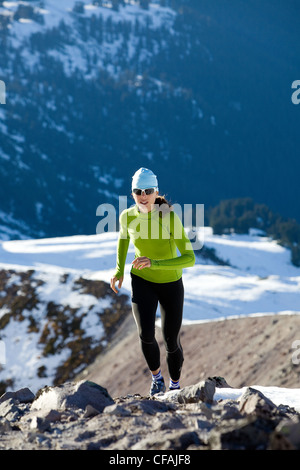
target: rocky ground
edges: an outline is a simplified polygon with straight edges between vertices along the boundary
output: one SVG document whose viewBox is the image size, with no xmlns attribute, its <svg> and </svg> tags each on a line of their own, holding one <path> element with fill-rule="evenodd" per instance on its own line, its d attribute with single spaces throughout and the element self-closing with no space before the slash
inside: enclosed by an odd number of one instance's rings
<svg viewBox="0 0 300 470">
<path fill-rule="evenodd" d="M 197 450 L 281 450 L 300 449 L 300 414 L 287 406 L 275 405 L 251 384 L 299 387 L 299 366 L 292 362 L 292 342 L 297 339 L 300 319 L 297 315 L 247 318 L 183 327 L 182 340 L 185 352 L 185 364 L 180 391 L 161 394 L 152 398 L 148 396 L 149 378 L 144 366 L 136 336 L 135 327 L 130 317 L 124 323 L 107 350 L 86 372 L 85 376 L 58 386 L 46 387 L 34 395 L 28 388 L 3 394 L 0 399 L 0 450 L 84 450 L 129 451 L 133 452 L 142 451 L 172 451 L 187 452 Z M 238 401 L 228 400 L 214 401 L 215 391 L 221 387 L 248 387 Z"/>
<path fill-rule="evenodd" d="M 23 389 L 16 392 L 6 392 L 0 399 L 1 432 L 0 449 L 11 450 L 66 450 L 155 451 L 232 450 L 300 450 L 300 413 L 287 406 L 276 406 L 260 392 L 249 387 L 238 401 L 226 400 L 214 401 L 214 395 L 217 388 L 229 386 L 224 378 L 214 377 L 184 388 L 179 391 L 160 394 L 152 398 L 135 395 L 129 395 L 113 399 L 104 388 L 90 381 L 69 382 L 57 387 L 47 387 L 34 396 L 29 389 Z"/>
</svg>

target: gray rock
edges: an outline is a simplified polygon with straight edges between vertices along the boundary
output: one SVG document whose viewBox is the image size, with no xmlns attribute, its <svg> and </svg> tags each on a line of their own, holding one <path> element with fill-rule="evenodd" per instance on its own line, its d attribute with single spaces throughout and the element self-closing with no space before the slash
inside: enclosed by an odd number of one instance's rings
<svg viewBox="0 0 300 470">
<path fill-rule="evenodd" d="M 89 418 L 95 416 L 99 414 L 99 411 L 92 406 L 88 404 L 85 409 L 84 418 Z M 105 410 L 107 407 L 103 409 Z M 113 406 L 112 404 L 111 406 Z"/>
<path fill-rule="evenodd" d="M 219 376 L 214 376 L 212 377 L 208 377 L 207 381 L 212 381 L 218 389 L 219 388 L 232 388 L 223 377 Z"/>
<path fill-rule="evenodd" d="M 209 380 L 205 380 L 191 386 L 185 387 L 177 392 L 176 396 L 176 400 L 180 403 L 195 403 L 201 401 L 207 403 L 213 403 L 213 399 L 215 391 L 215 386 L 214 382 Z"/>
<path fill-rule="evenodd" d="M 284 420 L 280 422 L 272 434 L 270 438 L 270 443 L 269 450 L 300 450 L 300 421 L 296 422 L 289 420 Z"/>
<path fill-rule="evenodd" d="M 159 423 L 159 429 L 162 430 L 170 430 L 181 429 L 186 427 L 184 424 L 183 419 L 179 416 L 175 415 L 171 415 L 171 417 L 167 416 L 164 420 L 160 415 L 158 419 Z"/>
<path fill-rule="evenodd" d="M 239 400 L 239 409 L 241 413 L 248 414 L 255 414 L 264 417 L 268 416 L 276 412 L 277 408 L 276 405 L 261 392 L 260 391 L 250 387 L 248 387 Z"/>
<path fill-rule="evenodd" d="M 241 419 L 243 416 L 239 409 L 237 405 L 237 403 L 229 401 L 227 402 L 225 402 L 222 407 L 221 416 L 223 420 L 228 419 Z"/>
<path fill-rule="evenodd" d="M 14 421 L 22 414 L 22 410 L 18 407 L 14 399 L 13 398 L 9 398 L 1 403 L 0 406 L 0 417 L 5 418 L 10 421 Z"/>
<path fill-rule="evenodd" d="M 103 413 L 105 413 L 118 416 L 130 416 L 131 414 L 131 410 L 128 409 L 124 406 L 123 406 L 116 404 L 112 404 L 114 405 L 110 405 L 104 408 Z"/>
<path fill-rule="evenodd" d="M 181 430 L 173 430 L 167 433 L 166 432 L 156 435 L 149 435 L 132 446 L 132 450 L 186 450 L 191 445 L 200 445 L 201 441 L 198 435 L 195 431 L 184 430 L 180 429 Z"/>
<path fill-rule="evenodd" d="M 0 433 L 3 434 L 11 431 L 12 429 L 10 422 L 6 419 L 4 419 L 0 421 Z"/>
<path fill-rule="evenodd" d="M 152 397 L 144 397 L 140 395 L 129 395 L 112 399 L 105 388 L 91 382 L 66 383 L 58 387 L 48 387 L 40 391 L 31 405 L 19 402 L 15 395 L 6 395 L 0 406 L 0 450 L 43 450 L 47 449 L 60 450 L 149 450 L 169 451 L 176 450 L 295 450 L 300 450 L 300 413 L 286 406 L 276 406 L 257 390 L 249 388 L 240 400 L 213 400 L 216 383 L 227 383 L 210 377 L 207 380 L 175 392 L 169 392 Z"/>
<path fill-rule="evenodd" d="M 23 388 L 19 390 L 14 392 L 12 391 L 5 392 L 0 398 L 0 403 L 1 403 L 11 398 L 15 399 L 16 400 L 21 403 L 30 403 L 34 400 L 35 396 L 31 391 L 29 388 Z"/>
<path fill-rule="evenodd" d="M 30 425 L 30 429 L 40 431 L 38 432 L 42 432 L 50 430 L 51 426 L 51 422 L 48 420 L 44 418 L 36 416 L 34 416 L 31 421 Z"/>
<path fill-rule="evenodd" d="M 62 413 L 56 410 L 50 410 L 49 412 L 45 411 L 47 412 L 42 417 L 47 420 L 51 422 L 56 422 L 61 420 L 62 418 Z"/>
<path fill-rule="evenodd" d="M 132 400 L 132 401 L 129 406 L 132 411 L 136 410 L 140 410 L 144 413 L 151 415 L 155 415 L 157 413 L 162 413 L 166 412 L 171 409 L 175 409 L 173 405 L 163 401 L 158 401 L 152 400 L 142 399 L 140 400 Z"/>
<path fill-rule="evenodd" d="M 32 404 L 32 408 L 37 409 L 49 409 L 62 410 L 70 408 L 77 408 L 85 410 L 86 406 L 90 405 L 100 412 L 107 406 L 114 403 L 114 400 L 111 398 L 106 389 L 95 383 L 90 381 L 81 381 L 79 382 L 69 382 L 61 386 L 51 387 L 47 387 L 39 392 L 37 397 Z"/>
<path fill-rule="evenodd" d="M 49 410 L 45 409 L 39 410 L 33 410 L 29 409 L 27 413 L 24 413 L 20 419 L 18 424 L 21 430 L 26 431 L 29 427 L 30 431 L 40 432 L 41 433 L 45 431 L 51 430 L 51 423 L 55 423 L 61 421 L 63 415 L 59 411 L 55 410 Z"/>
<path fill-rule="evenodd" d="M 220 422 L 212 431 L 209 438 L 209 447 L 213 450 L 266 450 L 268 445 L 270 433 L 273 431 L 275 424 L 270 420 L 264 420 L 253 415 L 254 416 L 248 416 L 241 419 L 226 420 L 225 422 Z"/>
</svg>

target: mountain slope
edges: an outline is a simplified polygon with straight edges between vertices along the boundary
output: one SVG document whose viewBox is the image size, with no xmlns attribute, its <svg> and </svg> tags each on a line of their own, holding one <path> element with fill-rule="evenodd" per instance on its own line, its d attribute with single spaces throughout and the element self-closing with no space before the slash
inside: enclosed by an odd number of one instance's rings
<svg viewBox="0 0 300 470">
<path fill-rule="evenodd" d="M 233 388 L 238 388 L 251 385 L 282 387 L 299 389 L 300 370 L 299 361 L 299 338 L 300 315 L 268 315 L 227 319 L 209 322 L 188 324 L 183 325 L 181 332 L 181 341 L 184 353 L 184 361 L 180 383 L 183 388 L 211 376 L 223 376 Z M 146 395 L 149 391 L 151 380 L 151 376 L 146 366 L 141 350 L 133 318 L 129 317 L 114 336 L 107 349 L 91 364 L 82 372 L 76 378 L 94 381 L 100 384 L 104 384 L 113 396 L 122 396 L 128 393 Z M 161 368 L 167 384 L 169 377 L 166 364 L 165 351 L 160 328 L 157 328 L 157 338 L 159 342 L 161 353 Z"/>
<path fill-rule="evenodd" d="M 286 216 L 300 219 L 297 201 L 299 164 L 298 108 L 291 101 L 291 84 L 297 77 L 300 61 L 294 46 L 298 39 L 297 20 L 298 5 L 292 0 L 284 3 L 268 0 L 206 2 L 199 0 L 148 2 L 148 8 L 143 8 L 138 1 L 85 2 L 45 0 L 42 8 L 39 1 L 25 2 L 3 2 L 0 6 L 0 39 L 1 43 L 0 78 L 5 81 L 7 93 L 6 104 L 0 106 L 0 201 L 3 214 L 29 227 L 29 237 L 37 237 L 95 233 L 97 206 L 105 202 L 116 204 L 118 195 L 130 195 L 131 174 L 140 166 L 150 166 L 159 176 L 160 190 L 174 202 L 213 205 L 226 198 L 249 196 Z"/>
<path fill-rule="evenodd" d="M 45 271 L 24 270 L 7 269 L 0 269 L 0 338 L 2 347 L 0 357 L 0 391 L 1 395 L 7 388 L 14 390 L 29 382 L 35 390 L 47 383 L 59 384 L 73 377 L 93 361 L 105 349 L 107 342 L 117 327 L 130 312 L 127 296 L 114 297 L 108 284 L 101 281 L 87 279 L 69 272 L 49 268 Z"/>
</svg>

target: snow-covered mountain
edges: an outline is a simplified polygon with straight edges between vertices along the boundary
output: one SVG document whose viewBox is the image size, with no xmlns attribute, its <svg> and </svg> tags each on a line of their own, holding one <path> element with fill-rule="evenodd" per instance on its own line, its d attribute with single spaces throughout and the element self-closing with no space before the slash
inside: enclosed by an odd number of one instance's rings
<svg viewBox="0 0 300 470">
<path fill-rule="evenodd" d="M 117 233 L 104 233 L 93 236 L 77 236 L 57 238 L 10 241 L 2 241 L 0 247 L 0 344 L 5 347 L 5 363 L 0 374 L 0 382 L 14 389 L 28 386 L 35 390 L 45 385 L 71 378 L 85 368 L 101 352 L 114 328 L 130 311 L 130 268 L 134 253 L 131 244 L 128 252 L 124 283 L 118 295 L 114 294 L 108 285 L 115 268 Z M 213 248 L 218 258 L 224 260 L 226 264 L 217 264 L 198 256 L 196 265 L 184 272 L 185 297 L 184 320 L 185 324 L 249 315 L 288 314 L 300 314 L 300 270 L 291 264 L 288 250 L 280 246 L 274 241 L 256 234 L 219 236 L 213 234 L 207 227 L 202 233 L 207 248 Z"/>
<path fill-rule="evenodd" d="M 101 201 L 115 199 L 123 182 L 122 174 L 107 162 L 115 144 L 122 138 L 119 127 L 121 94 L 133 95 L 134 101 L 125 112 L 123 126 L 130 126 L 135 135 L 131 140 L 139 147 L 139 130 L 134 122 L 139 119 L 137 107 L 143 93 L 144 79 L 138 69 L 144 70 L 157 54 L 161 53 L 174 33 L 173 26 L 176 15 L 174 11 L 154 1 L 147 9 L 141 7 L 138 2 L 86 2 L 48 0 L 28 2 L 0 2 L 1 45 L 0 76 L 6 84 L 6 105 L 0 108 L 1 205 L 3 222 L 10 228 L 12 218 L 24 227 L 20 234 L 40 236 L 70 233 L 94 233 L 96 208 Z M 166 91 L 163 84 L 157 77 L 149 78 L 149 93 L 156 95 Z M 122 158 L 128 159 L 131 155 L 125 155 L 123 146 Z M 148 140 L 144 132 L 141 140 Z M 79 192 L 82 203 L 78 202 Z M 144 37 L 145 31 L 149 37 Z"/>
<path fill-rule="evenodd" d="M 172 203 L 204 203 L 207 208 L 226 198 L 250 196 L 284 215 L 299 218 L 299 109 L 291 103 L 291 84 L 296 79 L 300 64 L 297 50 L 299 6 L 295 1 L 260 0 L 223 2 L 199 0 L 106 0 L 54 0 L 0 1 L 0 80 L 5 83 L 6 101 L 0 107 L 0 298 L 0 391 L 30 386 L 35 391 L 41 386 L 66 380 L 79 372 L 99 354 L 121 319 L 130 312 L 129 270 L 134 248 L 129 251 L 125 282 L 118 296 L 107 285 L 114 270 L 117 233 L 96 234 L 96 208 L 103 203 L 116 203 L 119 194 L 129 197 L 131 176 L 139 166 L 148 166 L 158 174 L 161 193 L 166 193 Z M 205 229 L 205 246 L 214 250 L 223 263 L 217 264 L 199 255 L 195 267 L 184 272 L 185 300 L 184 323 L 212 321 L 246 315 L 299 314 L 300 270 L 291 264 L 290 252 L 271 239 L 255 234 L 218 236 Z"/>
<path fill-rule="evenodd" d="M 3 1 L 1 10 L 2 18 L 10 19 L 9 28 L 11 32 L 11 46 L 20 53 L 19 60 L 25 63 L 31 71 L 40 66 L 40 53 L 46 53 L 40 41 L 47 39 L 47 30 L 49 37 L 54 31 L 58 36 L 58 41 L 51 42 L 45 47 L 48 53 L 63 65 L 65 74 L 70 76 L 77 71 L 82 72 L 86 79 L 97 78 L 99 68 L 104 69 L 112 76 L 118 78 L 123 71 L 118 61 L 118 55 L 125 55 L 122 51 L 124 47 L 128 48 L 126 56 L 129 63 L 138 52 L 141 61 L 147 61 L 159 48 L 159 44 L 155 44 L 155 35 L 157 31 L 163 29 L 167 30 L 169 35 L 176 35 L 173 27 L 176 16 L 176 12 L 170 8 L 161 6 L 159 1 L 155 0 L 146 9 L 142 8 L 139 1 L 115 2 L 115 7 L 111 1 L 94 1 L 94 2 L 67 0 L 60 2 L 55 0 L 29 2 L 19 1 L 13 2 Z M 140 40 L 137 31 L 145 28 L 154 34 L 151 51 L 144 45 L 139 44 Z M 126 27 L 127 36 L 121 28 Z M 136 77 L 137 82 L 142 77 Z M 138 82 L 133 85 L 138 87 Z"/>
<path fill-rule="evenodd" d="M 160 189 L 175 203 L 203 203 L 208 207 L 228 198 L 249 196 L 283 215 L 300 219 L 298 199 L 299 149 L 299 110 L 291 101 L 291 84 L 297 78 L 299 59 L 295 45 L 298 39 L 297 2 L 265 0 L 219 2 L 199 0 L 112 0 L 64 0 L 2 1 L 0 5 L 0 80 L 6 84 L 6 103 L 0 105 L 0 224 L 8 227 L 9 238 L 26 235 L 33 238 L 95 233 L 97 206 L 105 202 L 115 202 L 119 194 L 129 196 L 131 176 L 140 166 L 149 166 L 159 175 Z"/>
</svg>

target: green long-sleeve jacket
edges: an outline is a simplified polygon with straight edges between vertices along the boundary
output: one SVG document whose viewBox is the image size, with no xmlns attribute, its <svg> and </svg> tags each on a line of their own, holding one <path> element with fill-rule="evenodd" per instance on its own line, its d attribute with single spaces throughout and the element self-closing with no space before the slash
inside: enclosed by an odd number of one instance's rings
<svg viewBox="0 0 300 470">
<path fill-rule="evenodd" d="M 151 267 L 139 270 L 132 267 L 131 272 L 149 281 L 160 283 L 176 281 L 181 278 L 183 268 L 192 267 L 195 263 L 195 256 L 191 243 L 186 234 L 180 219 L 176 213 L 172 211 L 163 215 L 155 206 L 152 211 L 145 214 L 138 211 L 137 205 L 123 211 L 120 216 L 120 229 L 117 248 L 117 259 L 115 276 L 119 279 L 124 274 L 124 270 L 130 239 L 133 243 L 135 248 L 135 257 L 145 256 L 151 259 Z M 176 254 L 178 248 L 180 255 Z"/>
</svg>

